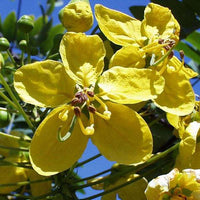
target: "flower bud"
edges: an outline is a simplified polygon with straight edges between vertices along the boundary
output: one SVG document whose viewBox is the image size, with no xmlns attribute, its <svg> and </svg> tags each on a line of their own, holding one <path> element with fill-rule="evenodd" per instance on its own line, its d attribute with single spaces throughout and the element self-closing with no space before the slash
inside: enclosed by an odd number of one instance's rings
<svg viewBox="0 0 200 200">
<path fill-rule="evenodd" d="M 34 27 L 34 23 L 32 17 L 31 17 L 27 15 L 23 15 L 17 22 L 18 27 L 20 30 L 21 31 L 25 33 L 29 33 Z"/>
<path fill-rule="evenodd" d="M 26 40 L 22 40 L 19 42 L 19 46 L 21 50 L 26 51 L 27 47 L 27 41 Z"/>
<path fill-rule="evenodd" d="M 10 124 L 11 117 L 10 113 L 5 110 L 0 110 L 0 128 L 2 128 L 8 126 L 9 122 Z"/>
<path fill-rule="evenodd" d="M 0 70 L 3 65 L 4 67 L 5 61 L 4 63 L 4 59 L 1 53 L 0 54 Z"/>
<path fill-rule="evenodd" d="M 68 30 L 66 31 L 81 32 L 85 32 L 89 30 L 92 27 L 93 23 L 93 16 L 89 1 L 87 0 L 71 0 L 68 5 L 67 5 L 62 9 L 60 10 L 59 14 L 59 18 L 64 27 Z"/>
<path fill-rule="evenodd" d="M 4 51 L 8 50 L 8 49 L 10 46 L 10 44 L 6 38 L 2 37 L 0 39 L 0 51 Z"/>
</svg>

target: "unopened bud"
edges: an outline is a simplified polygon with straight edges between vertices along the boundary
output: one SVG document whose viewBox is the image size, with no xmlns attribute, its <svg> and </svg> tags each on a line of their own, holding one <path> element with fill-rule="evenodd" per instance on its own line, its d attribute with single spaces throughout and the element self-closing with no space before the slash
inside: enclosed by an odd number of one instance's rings
<svg viewBox="0 0 200 200">
<path fill-rule="evenodd" d="M 27 47 L 27 41 L 26 40 L 22 40 L 19 42 L 19 46 L 21 50 L 26 51 Z"/>
<path fill-rule="evenodd" d="M 60 10 L 59 14 L 59 18 L 64 27 L 68 30 L 66 31 L 79 32 L 85 32 L 89 30 L 92 27 L 93 23 L 93 16 L 89 1 L 90 0 L 71 0 L 68 5 L 67 5 L 62 9 Z"/>
<path fill-rule="evenodd" d="M 31 17 L 27 15 L 23 15 L 17 22 L 18 27 L 20 30 L 21 31 L 25 33 L 29 33 L 34 27 L 34 23 L 32 17 Z"/>
<path fill-rule="evenodd" d="M 9 41 L 5 38 L 3 37 L 1 37 L 0 40 L 0 51 L 5 51 L 9 49 L 10 45 Z"/>
</svg>

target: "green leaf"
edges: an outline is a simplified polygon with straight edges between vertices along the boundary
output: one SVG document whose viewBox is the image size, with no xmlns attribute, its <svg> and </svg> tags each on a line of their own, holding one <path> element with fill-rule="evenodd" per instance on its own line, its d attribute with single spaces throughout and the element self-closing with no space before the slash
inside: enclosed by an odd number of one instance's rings
<svg viewBox="0 0 200 200">
<path fill-rule="evenodd" d="M 129 7 L 129 9 L 133 15 L 136 19 L 143 20 L 144 16 L 144 12 L 145 6 L 131 6 L 133 7 Z"/>
<path fill-rule="evenodd" d="M 195 31 L 189 35 L 185 40 L 192 44 L 196 49 L 200 50 L 200 32 Z"/>
<path fill-rule="evenodd" d="M 49 15 L 47 16 L 51 15 L 54 10 L 55 6 L 55 0 L 49 0 L 48 3 L 48 8 L 46 12 L 46 15 Z"/>
<path fill-rule="evenodd" d="M 65 28 L 60 24 L 59 24 L 55 26 L 50 29 L 48 35 L 47 39 L 41 44 L 41 46 L 42 52 L 46 52 L 50 50 L 53 46 L 53 42 L 54 38 L 57 34 L 60 34 L 64 32 L 65 30 Z"/>
<path fill-rule="evenodd" d="M 52 26 L 52 19 L 51 19 L 45 24 L 44 24 L 38 36 L 37 40 L 37 44 L 40 46 L 43 41 L 45 41 L 48 36 L 50 30 Z"/>
<path fill-rule="evenodd" d="M 179 42 L 177 46 L 174 48 L 179 51 L 179 50 L 183 50 L 185 55 L 194 61 L 200 64 L 200 55 L 198 51 L 197 51 L 193 48 L 187 44 L 183 42 Z"/>
<path fill-rule="evenodd" d="M 16 16 L 15 12 L 11 12 L 6 18 L 3 23 L 3 32 L 2 30 L 4 37 L 5 37 L 10 41 L 14 41 L 15 37 L 16 27 Z"/>
</svg>

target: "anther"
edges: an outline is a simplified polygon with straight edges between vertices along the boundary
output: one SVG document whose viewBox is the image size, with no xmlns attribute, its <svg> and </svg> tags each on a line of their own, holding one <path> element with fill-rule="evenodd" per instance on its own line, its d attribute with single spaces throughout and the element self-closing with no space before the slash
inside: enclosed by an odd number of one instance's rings
<svg viewBox="0 0 200 200">
<path fill-rule="evenodd" d="M 170 50 L 171 47 L 168 45 L 164 46 L 164 47 L 167 51 Z"/>
<path fill-rule="evenodd" d="M 88 96 L 93 97 L 94 97 L 94 92 L 92 91 L 87 91 Z"/>
<path fill-rule="evenodd" d="M 88 98 L 86 94 L 82 92 L 77 92 L 75 95 L 75 97 L 79 99 L 81 102 L 81 103 L 85 102 Z"/>
<path fill-rule="evenodd" d="M 180 50 L 179 53 L 182 60 L 184 59 L 184 51 L 182 50 Z"/>
<path fill-rule="evenodd" d="M 96 108 L 90 105 L 88 107 L 89 112 L 94 113 L 96 112 Z"/>
<path fill-rule="evenodd" d="M 78 107 L 74 107 L 74 112 L 77 117 L 80 117 L 81 111 L 82 110 Z"/>
<path fill-rule="evenodd" d="M 174 56 L 174 52 L 172 50 L 168 57 L 170 59 Z"/>
<path fill-rule="evenodd" d="M 71 102 L 72 107 L 73 106 L 81 103 L 80 99 L 76 98 L 73 98 Z"/>
<path fill-rule="evenodd" d="M 160 39 L 162 38 L 158 39 L 158 43 L 161 44 L 165 43 L 164 42 L 164 39 Z"/>
</svg>

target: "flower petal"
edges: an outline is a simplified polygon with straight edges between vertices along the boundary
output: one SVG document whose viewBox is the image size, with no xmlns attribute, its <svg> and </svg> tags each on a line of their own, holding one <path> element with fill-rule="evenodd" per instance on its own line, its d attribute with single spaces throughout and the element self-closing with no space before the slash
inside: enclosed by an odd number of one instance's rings
<svg viewBox="0 0 200 200">
<path fill-rule="evenodd" d="M 139 102 L 157 98 L 158 94 L 159 94 L 163 91 L 164 85 L 164 80 L 162 76 L 160 76 L 158 72 L 154 70 L 148 69 L 127 68 L 121 67 L 112 67 L 112 68 L 108 70 L 103 73 L 99 80 L 98 85 L 103 92 L 103 93 L 107 93 L 101 98 L 108 99 L 114 102 L 126 104 L 137 103 Z"/>
<path fill-rule="evenodd" d="M 169 9 L 165 7 L 158 5 L 159 4 L 150 3 L 145 9 L 144 15 L 144 19 L 142 22 L 141 30 L 143 34 L 149 38 L 160 37 L 158 38 L 167 39 L 175 39 L 177 42 L 179 38 L 180 26 L 174 17 Z"/>
<path fill-rule="evenodd" d="M 56 61 L 50 60 L 42 61 L 26 65 L 17 70 L 15 73 L 14 87 L 23 101 L 32 104 L 42 107 L 54 107 L 60 105 L 69 101 L 73 97 L 73 93 L 75 85 L 74 81 L 69 77 L 65 71 L 64 66 L 60 63 Z"/>
<path fill-rule="evenodd" d="M 145 64 L 144 53 L 141 53 L 143 52 L 139 50 L 139 48 L 132 45 L 128 45 L 128 46 L 123 47 L 115 53 L 112 57 L 110 61 L 109 68 L 113 67 L 114 66 L 128 67 L 139 68 L 144 68 L 146 63 Z"/>
<path fill-rule="evenodd" d="M 195 152 L 196 151 L 197 135 L 200 129 L 200 123 L 199 123 L 195 121 L 193 122 L 191 122 L 184 132 L 183 137 L 180 143 L 179 149 L 179 153 L 176 159 L 175 167 L 176 167 L 180 170 L 188 168 L 191 168 L 191 162 L 193 155 Z"/>
<path fill-rule="evenodd" d="M 42 195 L 46 194 L 50 192 L 51 192 L 51 182 L 49 179 L 48 181 L 38 182 L 39 183 L 30 184 L 31 190 L 32 195 L 36 197 Z M 27 175 L 30 181 L 34 181 L 46 179 L 47 177 L 42 176 L 37 173 L 33 170 L 29 170 L 28 168 L 27 173 Z"/>
<path fill-rule="evenodd" d="M 87 144 L 88 138 L 87 136 L 83 135 L 77 123 L 70 137 L 65 141 L 61 142 L 57 139 L 59 127 L 63 126 L 61 130 L 61 135 L 65 135 L 68 132 L 72 117 L 74 113 L 72 110 L 70 112 L 70 106 L 65 105 L 57 108 L 52 111 L 43 121 L 39 126 L 36 131 L 32 140 L 30 148 L 30 159 L 33 167 L 40 175 L 49 176 L 65 170 L 72 166 L 81 156 Z M 64 110 L 69 111 L 68 117 L 68 121 L 63 121 L 59 119 L 59 114 Z"/>
<path fill-rule="evenodd" d="M 97 78 L 102 72 L 104 65 L 103 59 L 104 59 L 106 52 L 105 54 L 105 49 L 103 43 L 103 41 L 97 35 L 87 36 L 83 33 L 66 33 L 63 37 L 63 38 L 60 45 L 60 52 L 62 60 L 66 68 L 67 72 L 70 76 L 72 78 L 78 83 L 82 85 L 87 87 L 92 84 L 96 82 Z"/>
<path fill-rule="evenodd" d="M 185 75 L 185 76 L 188 80 L 197 76 L 198 76 L 198 73 L 189 68 L 184 66 L 182 62 L 180 62 L 180 60 L 175 56 L 173 56 L 170 60 L 169 64 L 172 70 L 174 69 L 175 71 L 178 70 L 180 74 L 181 73 Z"/>
<path fill-rule="evenodd" d="M 195 104 L 195 95 L 193 91 L 192 87 L 189 81 L 185 76 L 184 74 L 168 70 L 169 68 L 163 73 L 163 76 L 165 80 L 165 84 L 164 91 L 159 95 L 157 99 L 154 100 L 154 103 L 160 108 L 166 112 L 177 115 L 182 116 L 189 114 L 192 112 Z"/>
<path fill-rule="evenodd" d="M 126 106 L 109 102 L 107 102 L 108 109 L 111 113 L 111 117 L 110 120 L 105 120 L 95 115 L 95 133 L 91 136 L 92 141 L 97 147 L 99 150 L 108 160 L 115 161 L 122 164 L 134 164 L 142 162 L 146 160 L 151 156 L 152 148 L 152 136 L 148 126 L 141 116 L 131 109 Z"/>
<path fill-rule="evenodd" d="M 25 174 L 25 169 L 23 168 L 11 166 L 0 166 L 0 185 L 3 184 L 7 184 L 16 183 L 22 181 L 26 181 L 27 179 L 26 172 Z M 0 187 L 0 194 L 6 194 L 11 192 L 17 189 L 17 188 L 22 187 L 19 185 L 15 185 L 17 186 Z M 7 158 L 9 159 L 4 159 L 4 161 L 13 162 L 17 162 L 19 161 L 18 158 Z"/>
<path fill-rule="evenodd" d="M 133 44 L 137 46 L 142 46 L 145 39 L 141 37 L 140 29 L 141 23 L 140 21 L 125 14 L 105 7 L 99 4 L 98 3 L 95 7 L 95 13 L 98 24 L 101 30 L 108 39 L 114 43 L 124 46 L 129 44 Z"/>
<path fill-rule="evenodd" d="M 107 194 L 102 197 L 102 200 L 116 200 L 116 195 L 118 194 L 120 198 L 121 199 L 125 200 L 129 200 L 133 198 L 131 197 L 134 197 L 134 200 L 146 200 L 146 198 L 144 192 L 146 188 L 147 184 L 147 181 L 143 178 L 126 186 L 112 192 Z M 123 177 L 122 177 L 115 182 L 111 184 L 108 185 L 105 189 L 105 191 L 114 188 L 134 179 L 139 175 L 136 174 L 131 174 L 131 175 Z"/>
</svg>

